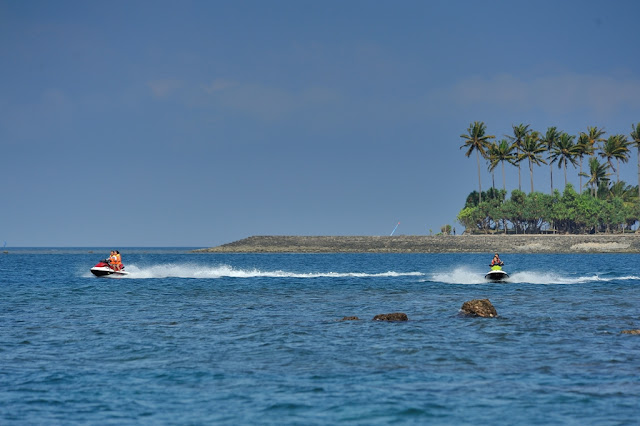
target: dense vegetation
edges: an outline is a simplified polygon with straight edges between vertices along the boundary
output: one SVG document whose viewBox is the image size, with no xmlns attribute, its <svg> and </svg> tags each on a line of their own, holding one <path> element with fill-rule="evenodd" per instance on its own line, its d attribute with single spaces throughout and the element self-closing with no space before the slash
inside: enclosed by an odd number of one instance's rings
<svg viewBox="0 0 640 426">
<path fill-rule="evenodd" d="M 620 133 L 605 138 L 605 131 L 591 126 L 577 137 L 550 127 L 544 134 L 529 129 L 529 125 L 521 124 L 513 127 L 513 134 L 497 142 L 491 141 L 495 136 L 486 134 L 486 126 L 481 122 L 473 122 L 466 133 L 460 136 L 465 141 L 461 148 L 466 148 L 466 156 L 470 156 L 475 150 L 478 168 L 478 190 L 471 193 L 467 198 L 465 206 L 456 218 L 469 232 L 504 232 L 527 233 L 555 232 L 566 233 L 623 232 L 640 220 L 640 123 L 632 126 L 631 139 Z M 628 163 L 632 145 L 638 150 L 638 186 L 628 185 L 619 179 L 620 163 Z M 499 164 L 502 170 L 503 190 L 493 188 L 483 193 L 481 183 L 481 157 L 487 162 L 489 171 L 493 173 Z M 533 165 L 550 165 L 551 185 L 549 194 L 534 191 Z M 514 190 L 508 200 L 504 171 L 505 163 L 518 167 L 518 190 Z M 590 191 L 576 191 L 572 185 L 567 183 L 567 169 L 569 165 L 579 169 L 580 187 Z M 563 170 L 565 187 L 563 194 L 553 187 L 553 164 Z M 521 190 L 521 162 L 528 164 L 530 179 L 530 191 L 527 195 Z M 583 171 L 583 159 L 588 159 L 588 171 Z M 612 180 L 610 171 L 616 174 L 617 180 Z"/>
</svg>

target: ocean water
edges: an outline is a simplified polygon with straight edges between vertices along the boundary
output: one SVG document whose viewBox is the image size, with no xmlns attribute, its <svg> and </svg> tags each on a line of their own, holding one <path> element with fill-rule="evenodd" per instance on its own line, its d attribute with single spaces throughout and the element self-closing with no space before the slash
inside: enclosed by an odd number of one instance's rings
<svg viewBox="0 0 640 426">
<path fill-rule="evenodd" d="M 637 424 L 640 413 L 640 335 L 621 334 L 622 330 L 640 328 L 640 256 L 616 254 L 548 255 L 501 254 L 511 278 L 507 284 L 484 283 L 483 277 L 492 254 L 190 254 L 187 249 L 121 249 L 129 277 L 93 277 L 88 269 L 109 253 L 107 249 L 20 249 L 0 255 L 0 424 L 535 424 Z M 458 315 L 464 301 L 488 297 L 499 313 L 499 318 L 469 318 Z M 394 323 L 371 321 L 376 314 L 404 311 L 410 321 Z M 360 321 L 340 321 L 343 316 L 358 316 Z"/>
</svg>

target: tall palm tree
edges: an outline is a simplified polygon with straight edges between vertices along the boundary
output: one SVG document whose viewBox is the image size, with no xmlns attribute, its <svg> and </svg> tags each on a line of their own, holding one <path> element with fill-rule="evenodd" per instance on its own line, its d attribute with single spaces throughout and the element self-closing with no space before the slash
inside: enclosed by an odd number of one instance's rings
<svg viewBox="0 0 640 426">
<path fill-rule="evenodd" d="M 551 165 L 556 162 L 558 163 L 558 168 L 564 167 L 564 171 L 565 189 L 567 185 L 567 164 L 571 163 L 574 167 L 578 164 L 576 159 L 578 152 L 577 145 L 574 144 L 575 136 L 569 134 L 563 131 L 560 135 L 556 143 L 553 147 L 550 157 L 550 163 Z"/>
<path fill-rule="evenodd" d="M 601 158 L 606 158 L 611 168 L 617 175 L 617 180 L 619 183 L 619 166 L 620 160 L 626 163 L 629 155 L 628 142 L 625 135 L 612 135 L 603 143 L 599 154 Z M 617 159 L 617 169 L 613 164 L 612 159 Z"/>
<path fill-rule="evenodd" d="M 636 124 L 632 124 L 632 131 L 630 135 L 633 141 L 632 142 L 636 147 L 638 151 L 638 192 L 639 198 L 640 196 L 640 123 Z"/>
<path fill-rule="evenodd" d="M 542 137 L 541 141 L 546 147 L 546 149 L 550 155 L 557 141 L 560 136 L 561 132 L 555 127 L 548 127 L 546 134 Z M 550 177 L 551 195 L 553 192 L 553 168 L 552 163 L 549 163 L 550 167 Z"/>
<path fill-rule="evenodd" d="M 466 142 L 459 149 L 467 148 L 466 156 L 469 158 L 474 150 L 476 152 L 478 171 L 479 193 L 479 202 L 482 203 L 481 196 L 482 192 L 481 187 L 480 156 L 481 154 L 484 159 L 487 155 L 488 140 L 496 137 L 492 135 L 486 135 L 486 127 L 484 122 L 475 121 L 473 124 L 472 122 L 467 130 L 468 134 L 463 134 L 459 136 Z"/>
<path fill-rule="evenodd" d="M 586 133 L 588 142 L 591 148 L 591 155 L 595 157 L 595 152 L 596 146 L 598 142 L 604 142 L 605 140 L 603 136 L 605 133 L 604 129 L 598 129 L 598 127 L 593 126 L 588 128 Z"/>
<path fill-rule="evenodd" d="M 534 193 L 533 176 L 533 165 L 548 164 L 543 160 L 541 155 L 546 149 L 544 145 L 540 140 L 540 135 L 538 131 L 533 131 L 525 136 L 522 146 L 522 152 L 517 157 L 517 162 L 520 162 L 528 158 L 530 172 L 531 188 L 531 193 Z"/>
<path fill-rule="evenodd" d="M 505 161 L 512 163 L 515 159 L 515 156 L 512 154 L 514 147 L 508 143 L 507 139 L 502 139 L 499 141 L 491 144 L 489 150 L 489 162 L 490 160 L 489 170 L 492 171 L 496 168 L 498 164 L 502 165 L 503 188 L 506 192 L 506 184 L 504 164 Z"/>
<path fill-rule="evenodd" d="M 587 155 L 592 155 L 594 151 L 589 141 L 588 135 L 582 132 L 579 137 L 576 147 L 576 155 L 580 161 L 580 170 L 579 174 L 580 178 L 580 188 L 579 193 L 582 194 L 582 177 L 586 175 L 583 172 L 583 158 Z"/>
<path fill-rule="evenodd" d="M 589 163 L 589 168 L 590 170 L 589 174 L 585 173 L 580 174 L 590 179 L 586 184 L 591 186 L 591 192 L 592 196 L 596 197 L 597 193 L 597 189 L 600 185 L 601 182 L 608 182 L 610 174 L 606 172 L 609 166 L 607 163 L 601 164 L 595 156 L 590 158 Z"/>
<path fill-rule="evenodd" d="M 522 123 L 516 126 L 512 125 L 513 132 L 513 136 L 505 135 L 510 140 L 512 144 L 516 149 L 516 156 L 519 156 L 522 146 L 524 142 L 525 136 L 531 132 L 528 125 Z M 520 166 L 518 161 L 518 187 L 521 191 L 521 171 Z"/>
</svg>

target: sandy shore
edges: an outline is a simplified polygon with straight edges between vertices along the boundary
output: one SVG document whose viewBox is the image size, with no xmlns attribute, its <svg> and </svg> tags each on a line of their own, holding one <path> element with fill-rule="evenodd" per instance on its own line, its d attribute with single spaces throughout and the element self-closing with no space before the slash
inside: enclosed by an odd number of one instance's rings
<svg viewBox="0 0 640 426">
<path fill-rule="evenodd" d="M 640 253 L 640 234 L 600 234 L 596 235 L 473 235 L 451 236 L 295 236 L 255 236 L 216 247 L 200 249 L 193 251 L 199 253 L 485 253 L 489 252 L 514 253 Z"/>
</svg>

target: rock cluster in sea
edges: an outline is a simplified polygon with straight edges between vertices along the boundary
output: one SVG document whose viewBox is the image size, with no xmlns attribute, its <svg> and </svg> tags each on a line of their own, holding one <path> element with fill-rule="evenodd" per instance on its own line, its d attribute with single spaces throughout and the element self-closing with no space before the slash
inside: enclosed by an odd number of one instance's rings
<svg viewBox="0 0 640 426">
<path fill-rule="evenodd" d="M 408 317 L 407 314 L 396 312 L 398 313 L 381 314 L 377 315 L 372 319 L 375 321 L 408 321 Z"/>
<path fill-rule="evenodd" d="M 485 317 L 497 317 L 498 315 L 496 310 L 488 299 L 475 299 L 470 301 L 464 302 L 461 308 L 462 315 L 472 316 Z"/>
</svg>

